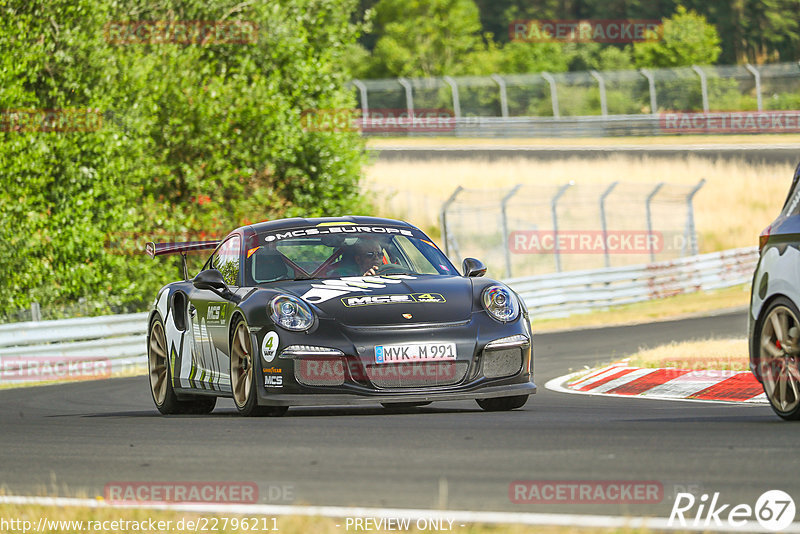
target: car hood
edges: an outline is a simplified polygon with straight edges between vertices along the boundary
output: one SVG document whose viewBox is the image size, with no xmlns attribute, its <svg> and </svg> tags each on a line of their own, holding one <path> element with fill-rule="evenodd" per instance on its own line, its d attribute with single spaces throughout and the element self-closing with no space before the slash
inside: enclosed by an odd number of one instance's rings
<svg viewBox="0 0 800 534">
<path fill-rule="evenodd" d="M 426 275 L 392 275 L 378 276 L 347 277 L 322 280 L 296 281 L 284 287 L 297 296 L 320 309 L 325 314 L 347 325 L 380 325 L 385 324 L 451 322 L 468 320 L 472 311 L 474 298 L 471 280 L 458 276 Z"/>
</svg>

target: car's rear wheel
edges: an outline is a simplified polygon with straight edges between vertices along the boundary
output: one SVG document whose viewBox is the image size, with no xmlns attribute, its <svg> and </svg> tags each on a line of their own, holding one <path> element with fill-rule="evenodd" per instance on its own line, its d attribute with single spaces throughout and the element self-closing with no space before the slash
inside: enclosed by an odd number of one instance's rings
<svg viewBox="0 0 800 534">
<path fill-rule="evenodd" d="M 187 400 L 178 398 L 173 388 L 172 383 L 167 344 L 163 321 L 157 316 L 151 321 L 148 339 L 148 370 L 152 397 L 159 412 L 166 415 L 173 414 L 206 414 L 212 412 L 216 404 L 216 396 L 200 396 Z"/>
<path fill-rule="evenodd" d="M 481 408 L 486 411 L 506 411 L 516 409 L 524 406 L 528 399 L 529 395 L 522 395 L 518 396 L 482 399 L 476 399 L 476 401 Z"/>
<path fill-rule="evenodd" d="M 770 305 L 759 324 L 759 369 L 765 393 L 774 411 L 781 417 L 788 420 L 800 420 L 800 369 L 798 365 L 800 359 L 800 312 L 790 300 L 780 297 Z"/>
<path fill-rule="evenodd" d="M 283 416 L 289 408 L 285 406 L 259 406 L 257 400 L 256 372 L 254 366 L 259 362 L 252 350 L 252 345 L 248 328 L 244 320 L 239 318 L 232 330 L 230 345 L 231 349 L 230 370 L 231 386 L 235 405 L 240 414 L 244 416 Z"/>
</svg>

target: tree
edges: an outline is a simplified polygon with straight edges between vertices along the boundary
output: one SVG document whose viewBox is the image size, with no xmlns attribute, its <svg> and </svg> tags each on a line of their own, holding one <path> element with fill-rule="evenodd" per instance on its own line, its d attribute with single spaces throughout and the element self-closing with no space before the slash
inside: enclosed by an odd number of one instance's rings
<svg viewBox="0 0 800 534">
<path fill-rule="evenodd" d="M 466 59 L 473 53 L 485 50 L 478 10 L 472 0 L 381 0 L 375 7 L 375 31 L 380 35 L 374 48 L 372 74 L 376 77 L 391 77 L 406 76 L 427 77 L 447 74 L 452 75 L 469 70 Z"/>
<path fill-rule="evenodd" d="M 247 222 L 286 216 L 313 216 L 362 211 L 359 188 L 364 143 L 356 132 L 305 131 L 301 119 L 305 111 L 353 107 L 353 94 L 344 87 L 351 74 L 341 68 L 348 47 L 354 44 L 358 29 L 349 21 L 353 0 L 286 0 L 254 3 L 218 0 L 0 0 L 0 120 L 20 109 L 88 110 L 105 118 L 100 128 L 66 132 L 5 128 L 0 135 L 0 240 L 9 254 L 0 255 L 0 301 L 5 312 L 38 301 L 45 307 L 88 298 L 106 312 L 109 305 L 140 307 L 150 300 L 158 286 L 175 277 L 175 272 L 145 258 L 141 247 L 146 240 L 199 239 L 203 232 L 218 235 Z M 147 42 L 121 45 L 108 37 L 108 21 L 216 21 L 249 26 L 245 41 L 217 43 Z"/>
<path fill-rule="evenodd" d="M 687 11 L 684 7 L 679 7 L 674 15 L 668 19 L 663 19 L 663 35 L 660 39 L 634 43 L 633 48 L 634 61 L 637 67 L 672 67 L 713 64 L 721 54 L 720 38 L 715 27 L 707 22 L 706 18 L 693 11 Z"/>
</svg>

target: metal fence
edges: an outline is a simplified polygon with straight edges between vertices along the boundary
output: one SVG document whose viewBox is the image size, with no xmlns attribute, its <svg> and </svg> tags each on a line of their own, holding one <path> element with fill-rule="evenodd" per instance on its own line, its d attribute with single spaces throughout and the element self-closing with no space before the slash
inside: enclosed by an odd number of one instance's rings
<svg viewBox="0 0 800 534">
<path fill-rule="evenodd" d="M 672 111 L 709 113 L 725 111 L 753 111 L 800 110 L 800 63 L 791 62 L 764 65 L 704 66 L 658 69 L 571 72 L 552 74 L 546 72 L 526 74 L 424 78 L 406 78 L 351 81 L 357 93 L 362 118 L 391 117 L 400 111 L 408 117 L 443 114 L 453 119 L 439 127 L 363 128 L 364 135 L 394 133 L 407 135 L 504 136 L 617 135 L 653 135 L 676 132 L 664 127 L 660 114 Z M 794 132 L 800 127 L 794 123 Z"/>
<path fill-rule="evenodd" d="M 146 341 L 147 313 L 76 318 L 48 321 L 32 321 L 0 325 L 0 383 L 47 381 L 55 379 L 82 378 L 104 376 L 138 367 L 146 366 Z M 96 364 L 88 368 L 82 367 L 84 363 Z"/>
<path fill-rule="evenodd" d="M 720 289 L 750 282 L 758 259 L 758 252 L 755 246 L 682 258 L 677 260 L 606 269 L 580 271 L 504 280 L 523 298 L 531 312 L 533 319 L 559 317 L 588 312 L 617 305 L 628 304 L 703 290 Z"/>
<path fill-rule="evenodd" d="M 694 218 L 693 198 L 704 184 L 703 179 L 694 186 L 662 183 L 652 184 L 616 182 L 609 184 L 576 184 L 572 182 L 552 186 L 518 185 L 505 189 L 467 189 L 459 186 L 444 203 L 440 213 L 443 243 L 446 254 L 457 261 L 468 256 L 482 259 L 493 277 L 511 277 L 546 273 L 649 263 L 697 254 L 698 246 Z"/>
</svg>

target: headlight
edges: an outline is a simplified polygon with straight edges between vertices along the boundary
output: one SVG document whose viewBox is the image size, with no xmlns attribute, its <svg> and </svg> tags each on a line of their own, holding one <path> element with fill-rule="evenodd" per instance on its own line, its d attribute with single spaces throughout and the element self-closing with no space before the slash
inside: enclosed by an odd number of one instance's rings
<svg viewBox="0 0 800 534">
<path fill-rule="evenodd" d="M 270 304 L 271 312 L 271 318 L 274 323 L 286 329 L 294 331 L 303 331 L 308 329 L 312 326 L 314 318 L 312 311 L 306 303 L 300 299 L 292 296 L 284 295 L 280 295 L 273 298 Z"/>
<path fill-rule="evenodd" d="M 483 306 L 490 315 L 497 320 L 503 322 L 509 322 L 515 320 L 519 314 L 519 305 L 517 299 L 509 289 L 502 285 L 492 285 L 484 290 L 482 298 Z"/>
</svg>

